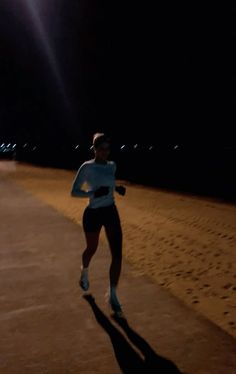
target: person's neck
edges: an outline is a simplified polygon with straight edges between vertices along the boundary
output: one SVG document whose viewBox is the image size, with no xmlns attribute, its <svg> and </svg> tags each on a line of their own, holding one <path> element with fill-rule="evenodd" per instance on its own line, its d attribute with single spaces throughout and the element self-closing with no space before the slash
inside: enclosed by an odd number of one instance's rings
<svg viewBox="0 0 236 374">
<path fill-rule="evenodd" d="M 107 164 L 107 160 L 100 159 L 95 157 L 95 162 L 99 164 Z"/>
</svg>

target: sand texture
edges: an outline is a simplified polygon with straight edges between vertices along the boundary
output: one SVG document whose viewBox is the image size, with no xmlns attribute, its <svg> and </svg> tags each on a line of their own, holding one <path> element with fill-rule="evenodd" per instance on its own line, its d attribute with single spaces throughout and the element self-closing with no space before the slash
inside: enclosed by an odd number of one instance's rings
<svg viewBox="0 0 236 374">
<path fill-rule="evenodd" d="M 123 181 L 127 188 L 127 193 L 125 197 L 115 196 L 122 221 L 124 237 L 124 256 L 132 266 L 133 275 L 146 274 L 183 301 L 189 306 L 205 316 L 233 336 L 236 337 L 236 206 L 213 200 L 167 192 L 152 188 L 133 185 Z M 12 179 L 26 190 L 81 226 L 82 213 L 87 203 L 87 199 L 77 199 L 70 196 L 71 186 L 76 172 L 49 168 L 44 168 L 18 163 L 1 162 L 1 171 L 3 175 Z M 84 248 L 77 248 L 81 253 Z M 105 240 L 103 232 L 101 240 Z"/>
</svg>

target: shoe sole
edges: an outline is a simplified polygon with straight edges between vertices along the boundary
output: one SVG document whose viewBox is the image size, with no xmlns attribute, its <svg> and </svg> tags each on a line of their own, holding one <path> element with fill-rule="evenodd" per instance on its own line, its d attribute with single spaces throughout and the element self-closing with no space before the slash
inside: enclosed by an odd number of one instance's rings
<svg viewBox="0 0 236 374">
<path fill-rule="evenodd" d="M 108 291 L 105 295 L 105 300 L 106 302 L 109 306 L 111 310 L 112 314 L 113 314 L 118 317 L 124 317 L 124 315 L 123 311 L 121 307 L 121 305 L 112 304 L 110 300 L 110 296 Z"/>
<path fill-rule="evenodd" d="M 89 290 L 89 284 L 88 287 L 84 287 L 83 282 L 80 281 L 79 284 L 83 291 L 85 291 L 85 292 Z"/>
</svg>

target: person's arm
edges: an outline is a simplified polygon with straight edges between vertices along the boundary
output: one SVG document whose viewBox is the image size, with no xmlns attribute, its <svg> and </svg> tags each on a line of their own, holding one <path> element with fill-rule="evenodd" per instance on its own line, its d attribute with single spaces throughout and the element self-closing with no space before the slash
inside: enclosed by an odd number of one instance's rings
<svg viewBox="0 0 236 374">
<path fill-rule="evenodd" d="M 87 198 L 93 196 L 94 192 L 92 191 L 86 191 L 81 188 L 82 186 L 86 181 L 86 165 L 82 165 L 79 169 L 73 182 L 71 193 L 71 196 L 74 197 L 85 197 Z"/>
<path fill-rule="evenodd" d="M 71 196 L 74 197 L 82 197 L 88 198 L 93 196 L 96 198 L 106 195 L 109 193 L 109 187 L 103 186 L 99 187 L 97 190 L 93 191 L 94 190 L 86 191 L 81 188 L 86 181 L 86 165 L 82 165 L 78 171 L 73 183 L 71 192 Z"/>
<path fill-rule="evenodd" d="M 116 185 L 115 189 L 117 193 L 123 196 L 124 196 L 126 192 L 126 188 L 124 186 L 120 185 Z"/>
<path fill-rule="evenodd" d="M 124 186 L 120 185 L 116 185 L 115 187 L 115 191 L 119 194 L 123 196 L 126 194 L 126 188 Z M 114 163 L 114 175 L 116 172 L 116 167 L 117 169 L 116 164 L 116 163 Z"/>
</svg>

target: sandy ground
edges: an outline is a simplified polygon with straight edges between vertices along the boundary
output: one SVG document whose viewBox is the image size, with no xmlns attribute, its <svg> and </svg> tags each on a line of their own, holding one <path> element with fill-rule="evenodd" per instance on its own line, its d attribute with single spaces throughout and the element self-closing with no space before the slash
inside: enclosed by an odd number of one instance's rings
<svg viewBox="0 0 236 374">
<path fill-rule="evenodd" d="M 133 275 L 146 274 L 191 307 L 199 312 L 236 338 L 236 206 L 226 204 L 212 200 L 166 192 L 146 187 L 130 185 L 126 183 L 128 194 L 124 197 L 116 197 L 117 205 L 119 209 L 123 226 L 124 238 L 124 255 L 132 266 Z M 70 197 L 70 190 L 76 172 L 70 171 L 36 167 L 24 164 L 0 161 L 0 172 L 12 179 L 42 201 L 53 207 L 58 211 L 80 225 L 83 211 L 87 203 L 86 199 L 76 199 Z M 103 233 L 101 240 L 105 240 Z M 82 252 L 83 248 L 77 249 Z"/>
</svg>

